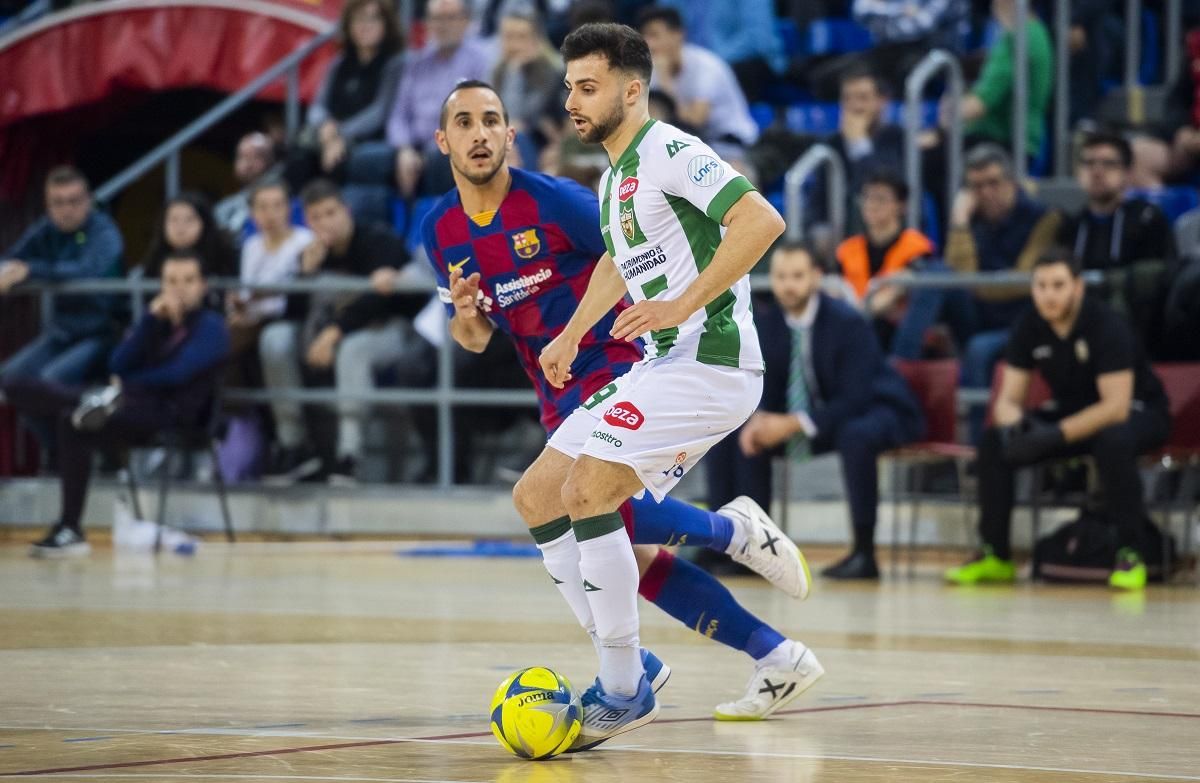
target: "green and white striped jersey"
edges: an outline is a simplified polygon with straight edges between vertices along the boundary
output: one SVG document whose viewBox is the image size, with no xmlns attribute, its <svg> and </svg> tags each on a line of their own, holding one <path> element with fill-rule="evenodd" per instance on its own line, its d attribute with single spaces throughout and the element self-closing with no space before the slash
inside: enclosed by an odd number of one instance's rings
<svg viewBox="0 0 1200 783">
<path fill-rule="evenodd" d="M 723 161 L 704 142 L 666 123 L 649 120 L 612 168 L 603 175 L 599 188 L 601 229 L 608 251 L 623 276 L 632 301 L 675 299 L 686 289 L 711 262 L 725 232 L 721 222 L 727 210 L 753 186 Z M 752 315 L 748 277 L 744 277 L 679 326 L 646 334 L 646 359 L 670 356 L 686 357 L 708 364 L 762 371 L 764 365 Z"/>
</svg>

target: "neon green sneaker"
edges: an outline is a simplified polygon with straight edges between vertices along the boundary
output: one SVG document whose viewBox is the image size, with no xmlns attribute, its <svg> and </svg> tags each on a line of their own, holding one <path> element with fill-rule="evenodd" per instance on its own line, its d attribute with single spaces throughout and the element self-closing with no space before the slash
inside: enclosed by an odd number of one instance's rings
<svg viewBox="0 0 1200 783">
<path fill-rule="evenodd" d="M 1118 552 L 1116 566 L 1109 579 L 1109 585 L 1114 588 L 1123 590 L 1136 591 L 1144 590 L 1147 582 L 1147 574 L 1146 567 L 1140 555 L 1136 550 L 1129 548 L 1123 548 Z"/>
<path fill-rule="evenodd" d="M 945 581 L 959 585 L 987 584 L 992 583 L 998 584 L 1013 583 L 1015 579 L 1015 566 L 1013 561 L 1001 559 L 993 555 L 990 547 L 984 547 L 983 551 L 981 556 L 961 566 L 951 568 L 944 572 Z"/>
</svg>

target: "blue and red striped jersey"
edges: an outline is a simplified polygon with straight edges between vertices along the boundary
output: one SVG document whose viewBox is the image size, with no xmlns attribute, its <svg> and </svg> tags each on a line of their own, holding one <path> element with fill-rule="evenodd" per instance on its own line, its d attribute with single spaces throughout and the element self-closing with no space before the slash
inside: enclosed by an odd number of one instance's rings
<svg viewBox="0 0 1200 783">
<path fill-rule="evenodd" d="M 427 216 L 421 228 L 425 249 L 438 281 L 439 294 L 451 317 L 455 313 L 447 291 L 450 269 L 461 268 L 464 276 L 480 272 L 481 307 L 498 329 L 508 335 L 515 344 L 520 360 L 539 397 L 542 423 L 550 433 L 591 394 L 627 372 L 642 356 L 641 343 L 614 340 L 609 333 L 617 314 L 627 305 L 623 302 L 599 321 L 582 342 L 572 368 L 572 378 L 561 391 L 548 384 L 537 361 L 542 349 L 560 333 L 578 307 L 597 262 L 606 249 L 601 236 L 598 201 L 593 193 L 573 181 L 512 168 L 511 188 L 495 215 L 467 216 L 456 188 L 445 195 Z"/>
</svg>

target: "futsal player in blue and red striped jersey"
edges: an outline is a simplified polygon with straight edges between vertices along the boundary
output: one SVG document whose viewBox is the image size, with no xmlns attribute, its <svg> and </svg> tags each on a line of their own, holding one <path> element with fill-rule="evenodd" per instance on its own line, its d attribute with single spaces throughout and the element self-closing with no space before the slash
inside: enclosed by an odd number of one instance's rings
<svg viewBox="0 0 1200 783">
<path fill-rule="evenodd" d="M 550 434 L 582 403 L 593 404 L 607 386 L 642 358 L 640 343 L 613 339 L 610 331 L 623 303 L 601 320 L 581 344 L 568 381 L 560 390 L 547 383 L 539 365 L 538 354 L 569 322 L 587 288 L 593 270 L 605 252 L 596 196 L 576 182 L 510 167 L 505 160 L 515 137 L 499 95 L 485 82 L 461 82 L 445 101 L 436 142 L 449 158 L 457 187 L 445 195 L 423 221 L 422 239 L 448 313 L 452 338 L 469 351 L 483 352 L 497 330 L 512 339 L 524 369 L 538 393 L 542 423 Z M 756 659 L 756 683 L 764 672 L 786 686 L 794 676 L 786 667 L 796 644 L 745 610 L 715 578 L 684 559 L 678 559 L 660 545 L 699 545 L 725 552 L 797 598 L 801 564 L 770 544 L 782 534 L 750 498 L 740 498 L 714 513 L 668 498 L 658 504 L 647 494 L 620 507 L 640 571 L 639 593 L 687 626 Z M 544 557 L 544 564 L 582 626 L 595 638 L 591 607 L 579 565 L 579 546 L 561 500 L 561 489 L 572 460 L 548 447 L 514 487 L 514 501 Z M 742 699 L 717 706 L 716 718 L 751 720 L 766 717 L 796 696 L 801 689 L 780 687 L 762 692 L 752 688 Z M 657 689 L 664 683 L 670 669 L 643 651 L 647 677 Z"/>
</svg>

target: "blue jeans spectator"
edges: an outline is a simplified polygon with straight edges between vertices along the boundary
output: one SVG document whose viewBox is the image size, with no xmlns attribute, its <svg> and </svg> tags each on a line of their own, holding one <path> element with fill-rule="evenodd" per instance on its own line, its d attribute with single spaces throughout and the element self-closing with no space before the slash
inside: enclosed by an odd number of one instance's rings
<svg viewBox="0 0 1200 783">
<path fill-rule="evenodd" d="M 16 378 L 35 378 L 65 386 L 82 386 L 104 368 L 113 344 L 108 335 L 75 337 L 51 325 L 45 332 L 8 359 L 0 369 L 0 384 Z M 53 447 L 55 437 L 54 422 L 48 419 L 29 417 L 22 420 L 37 438 L 44 451 Z"/>
<path fill-rule="evenodd" d="M 974 296 L 966 289 L 934 288 L 913 289 L 907 311 L 898 328 L 892 344 L 892 354 L 898 358 L 911 360 L 920 359 L 925 332 L 940 320 L 948 325 L 959 347 L 961 365 L 960 382 L 963 387 L 975 389 L 990 389 L 994 365 L 1002 357 L 1009 335 L 1010 327 L 985 322 Z M 971 443 L 978 443 L 986 416 L 986 407 L 973 406 L 969 416 Z M 941 261 L 924 264 L 918 272 L 947 273 L 953 271 Z"/>
</svg>

